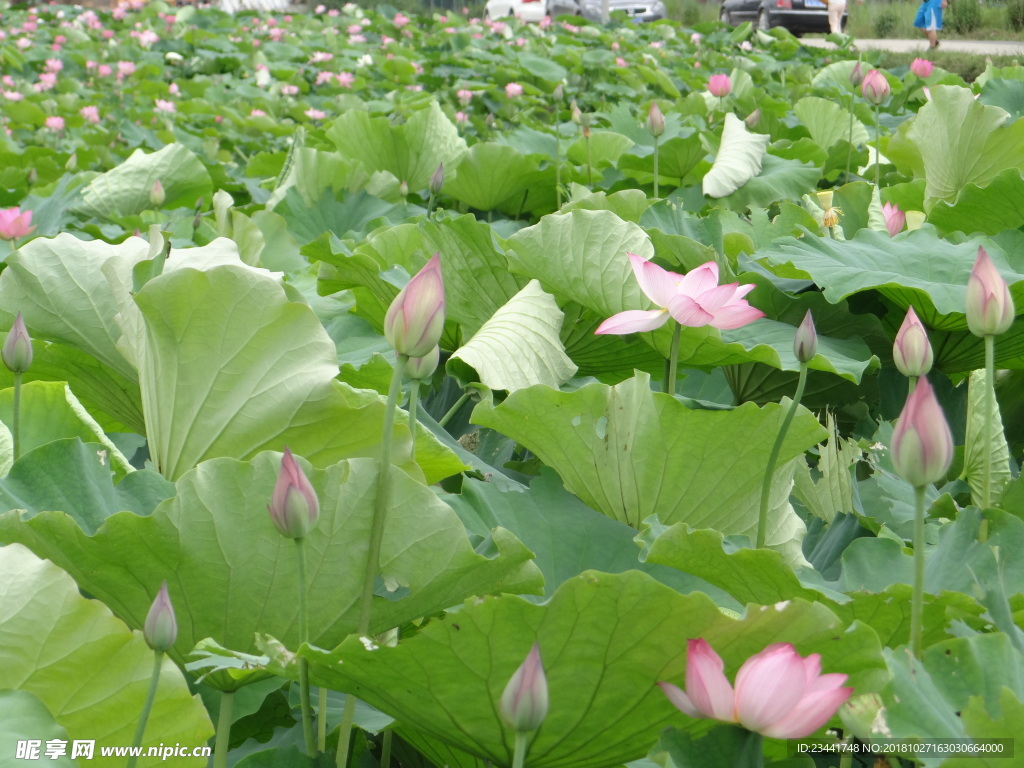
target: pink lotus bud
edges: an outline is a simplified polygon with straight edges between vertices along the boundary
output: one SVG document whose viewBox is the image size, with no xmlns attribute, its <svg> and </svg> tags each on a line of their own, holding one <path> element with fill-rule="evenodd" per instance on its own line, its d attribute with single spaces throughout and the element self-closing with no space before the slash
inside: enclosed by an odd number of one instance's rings
<svg viewBox="0 0 1024 768">
<path fill-rule="evenodd" d="M 14 373 L 25 373 L 31 365 L 33 358 L 32 340 L 29 335 L 21 313 L 18 312 L 13 325 L 5 340 L 0 352 L 0 356 L 8 369 Z"/>
<path fill-rule="evenodd" d="M 890 87 L 888 82 L 884 75 L 878 70 L 872 69 L 865 76 L 861 84 L 863 97 L 873 104 L 881 104 L 890 95 Z"/>
<path fill-rule="evenodd" d="M 9 240 L 24 237 L 34 231 L 35 227 L 31 226 L 32 211 L 22 211 L 17 207 L 7 209 L 0 209 L 0 239 Z"/>
<path fill-rule="evenodd" d="M 864 78 L 864 76 L 860 62 L 858 61 L 851 72 L 849 80 L 854 87 L 860 86 Z"/>
<path fill-rule="evenodd" d="M 816 354 L 818 339 L 811 311 L 807 310 L 805 317 L 798 328 L 794 337 L 794 354 L 799 362 L 806 363 L 810 361 Z"/>
<path fill-rule="evenodd" d="M 894 466 L 899 474 L 913 486 L 920 487 L 936 482 L 944 478 L 951 464 L 953 453 L 953 444 L 950 429 L 932 388 L 925 377 L 921 377 L 908 399 L 898 420 L 893 434 L 891 452 Z"/>
<path fill-rule="evenodd" d="M 646 126 L 649 133 L 654 137 L 660 137 L 665 132 L 665 121 L 662 113 L 656 101 L 653 101 L 647 117 Z"/>
<path fill-rule="evenodd" d="M 432 175 L 428 183 L 428 188 L 431 195 L 436 195 L 440 193 L 444 183 L 444 174 L 443 163 L 440 163 L 438 167 Z"/>
<path fill-rule="evenodd" d="M 402 180 L 399 187 L 399 191 L 400 195 L 404 198 L 408 196 L 409 192 L 408 181 Z"/>
<path fill-rule="evenodd" d="M 729 95 L 731 91 L 731 80 L 729 76 L 724 74 L 717 74 L 710 77 L 708 83 L 708 90 L 712 96 L 719 98 L 723 98 Z"/>
<path fill-rule="evenodd" d="M 166 580 L 164 581 L 149 611 L 144 623 L 143 631 L 144 639 L 151 649 L 158 651 L 166 651 L 172 647 L 176 639 L 177 633 L 177 626 L 174 610 L 170 599 Z"/>
<path fill-rule="evenodd" d="M 931 369 L 933 362 L 933 352 L 929 342 L 926 330 L 911 305 L 908 311 L 895 340 L 893 352 L 894 361 L 897 368 L 905 377 L 918 377 L 926 375 Z"/>
<path fill-rule="evenodd" d="M 898 206 L 890 203 L 885 203 L 882 208 L 887 230 L 892 238 L 902 231 L 906 220 L 906 216 L 904 212 L 900 210 Z"/>
<path fill-rule="evenodd" d="M 571 103 L 571 121 L 577 124 L 581 124 L 582 118 L 582 113 L 574 99 Z"/>
<path fill-rule="evenodd" d="M 439 362 L 439 347 L 435 346 L 433 350 L 425 356 L 416 358 L 408 358 L 405 363 L 405 373 L 408 378 L 418 381 L 426 380 L 433 374 L 437 367 Z"/>
<path fill-rule="evenodd" d="M 929 60 L 921 58 L 915 58 L 910 65 L 911 72 L 918 77 L 924 79 L 930 76 L 934 69 L 934 64 Z"/>
<path fill-rule="evenodd" d="M 430 353 L 439 342 L 443 330 L 445 315 L 445 299 L 439 254 L 435 254 L 398 295 L 389 307 L 384 323 L 385 336 L 397 353 L 411 357 L 423 357 Z"/>
<path fill-rule="evenodd" d="M 287 447 L 282 458 L 281 467 L 268 510 L 275 527 L 282 536 L 296 539 L 303 538 L 315 527 L 319 513 L 319 505 L 315 490 Z"/>
<path fill-rule="evenodd" d="M 500 715 L 505 723 L 516 732 L 527 733 L 537 730 L 545 719 L 548 709 L 548 689 L 538 644 L 534 643 L 529 653 L 524 661 L 511 677 L 502 695 L 499 706 Z"/>
<path fill-rule="evenodd" d="M 150 191 L 149 198 L 151 204 L 157 207 L 161 206 L 164 202 L 166 198 L 165 192 L 161 182 L 158 178 L 153 184 Z"/>
<path fill-rule="evenodd" d="M 1007 285 L 985 250 L 979 246 L 977 258 L 968 281 L 966 304 L 966 315 L 970 331 L 977 336 L 999 335 L 1009 329 L 1015 317 L 1015 307 Z"/>
</svg>

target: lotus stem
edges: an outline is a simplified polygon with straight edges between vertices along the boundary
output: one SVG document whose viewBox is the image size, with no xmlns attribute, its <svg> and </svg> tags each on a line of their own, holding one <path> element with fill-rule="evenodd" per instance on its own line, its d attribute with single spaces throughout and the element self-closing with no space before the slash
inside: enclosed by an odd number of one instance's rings
<svg viewBox="0 0 1024 768">
<path fill-rule="evenodd" d="M 677 368 L 678 352 L 681 334 L 681 324 L 677 321 L 673 320 L 673 334 L 664 385 L 664 392 L 674 397 L 677 372 Z"/>
<path fill-rule="evenodd" d="M 591 144 L 590 139 L 590 133 L 589 129 L 584 132 L 585 144 L 586 144 L 587 162 L 588 186 L 591 190 L 593 186 L 592 169 Z"/>
<path fill-rule="evenodd" d="M 315 746 L 312 717 L 308 673 L 308 659 L 300 655 L 299 660 L 300 705 L 304 738 L 307 752 L 311 757 L 315 755 Z M 300 645 L 308 642 L 307 609 L 304 542 L 304 538 L 295 538 L 296 549 L 299 601 L 299 641 Z"/>
<path fill-rule="evenodd" d="M 760 549 L 765 546 L 768 519 L 768 509 L 771 485 L 775 469 L 784 439 L 792 422 L 803 395 L 805 389 L 808 372 L 808 364 L 804 361 L 800 366 L 800 372 L 796 392 L 784 419 L 782 426 L 771 449 L 761 491 L 756 539 L 756 547 Z"/>
<path fill-rule="evenodd" d="M 336 764 L 339 768 L 343 768 L 347 763 L 355 710 L 356 698 L 353 694 L 347 694 L 345 699 L 342 719 L 339 732 L 339 737 L 336 756 Z"/>
<path fill-rule="evenodd" d="M 880 133 L 879 106 L 877 103 L 874 105 L 875 117 L 875 187 L 880 191 Z"/>
<path fill-rule="evenodd" d="M 135 768 L 138 761 L 138 756 L 148 720 L 151 712 L 158 686 L 164 651 L 155 649 L 153 668 L 151 674 L 150 683 L 146 699 L 141 712 L 132 743 L 132 752 L 126 764 L 126 768 Z"/>
<path fill-rule="evenodd" d="M 427 216 L 428 220 L 430 219 L 434 210 L 435 196 L 434 192 L 430 192 L 428 199 L 427 212 Z"/>
<path fill-rule="evenodd" d="M 848 148 L 844 178 L 849 184 L 850 171 L 850 167 L 852 159 L 852 135 L 854 123 L 854 115 L 853 111 L 854 97 L 852 94 L 848 106 L 849 118 L 848 141 Z"/>
<path fill-rule="evenodd" d="M 233 691 L 222 691 L 220 699 L 220 708 L 214 748 L 213 768 L 226 768 L 229 748 L 233 709 Z"/>
<path fill-rule="evenodd" d="M 439 426 L 444 427 L 464 404 L 468 401 L 471 395 L 468 391 L 463 393 L 453 405 L 438 422 Z"/>
<path fill-rule="evenodd" d="M 381 759 L 380 757 L 379 768 L 389 768 L 391 760 L 392 736 L 393 732 L 389 727 L 383 734 Z"/>
<path fill-rule="evenodd" d="M 317 734 L 317 748 L 318 752 L 322 753 L 326 751 L 327 720 L 328 693 L 327 688 L 321 686 L 318 691 L 318 703 Z"/>
<path fill-rule="evenodd" d="M 23 373 L 17 372 L 13 374 L 14 382 L 13 405 L 12 431 L 13 449 L 13 458 L 15 462 L 20 458 L 21 452 L 20 428 L 21 392 Z"/>
<path fill-rule="evenodd" d="M 420 381 L 417 379 L 413 379 L 411 385 L 408 415 L 409 413 L 409 428 L 412 440 L 411 455 L 412 459 L 415 460 L 415 446 L 417 426 L 417 416 Z"/>
<path fill-rule="evenodd" d="M 923 591 L 925 572 L 925 556 L 924 549 L 925 527 L 925 486 L 916 486 L 915 491 L 915 513 L 913 533 L 914 565 L 914 579 L 912 595 L 910 636 L 912 650 L 915 657 L 921 658 L 922 648 Z"/>
<path fill-rule="evenodd" d="M 555 140 L 555 170 L 556 192 L 556 211 L 561 209 L 561 177 L 560 168 L 561 164 L 560 145 L 560 137 L 556 131 Z"/>
<path fill-rule="evenodd" d="M 985 355 L 986 384 L 985 403 L 985 424 L 983 458 L 982 511 L 987 510 L 991 505 L 991 480 L 992 444 L 995 438 L 995 422 L 993 412 L 995 408 L 995 377 L 994 354 L 994 335 L 984 335 Z M 988 533 L 988 521 L 983 517 L 980 525 L 979 536 L 979 542 L 983 543 L 987 541 Z"/>
<path fill-rule="evenodd" d="M 653 169 L 654 176 L 653 189 L 655 198 L 659 198 L 659 136 L 654 136 L 654 146 Z"/>
<path fill-rule="evenodd" d="M 512 768 L 523 768 L 528 739 L 531 732 L 521 732 L 517 731 L 515 734 L 514 751 Z"/>
</svg>

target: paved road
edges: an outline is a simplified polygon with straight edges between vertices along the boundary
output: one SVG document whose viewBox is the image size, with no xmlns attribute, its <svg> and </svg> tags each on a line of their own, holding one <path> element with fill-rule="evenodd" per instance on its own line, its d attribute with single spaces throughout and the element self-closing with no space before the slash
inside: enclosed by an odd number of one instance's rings
<svg viewBox="0 0 1024 768">
<path fill-rule="evenodd" d="M 983 55 L 1015 55 L 1024 56 L 1024 42 L 1010 41 L 989 41 L 943 40 L 940 35 L 940 50 Z M 928 42 L 923 37 L 919 39 L 858 39 L 854 46 L 863 50 L 886 50 L 894 52 L 926 52 Z M 815 39 L 805 38 L 802 42 L 807 45 L 825 48 L 835 48 L 833 44 L 821 38 Z"/>
</svg>

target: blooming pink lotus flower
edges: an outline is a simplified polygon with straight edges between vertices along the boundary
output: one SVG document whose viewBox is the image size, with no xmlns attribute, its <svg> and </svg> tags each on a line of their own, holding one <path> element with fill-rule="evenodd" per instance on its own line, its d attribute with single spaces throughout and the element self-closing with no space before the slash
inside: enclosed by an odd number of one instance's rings
<svg viewBox="0 0 1024 768">
<path fill-rule="evenodd" d="M 886 228 L 891 237 L 894 237 L 901 232 L 904 226 L 906 218 L 905 213 L 899 209 L 899 207 L 891 203 L 885 203 L 882 207 L 883 214 L 885 219 Z"/>
<path fill-rule="evenodd" d="M 459 89 L 456 95 L 460 104 L 463 106 L 467 106 L 470 102 L 473 96 L 473 92 L 467 89 Z"/>
<path fill-rule="evenodd" d="M 816 653 L 804 658 L 788 643 L 773 644 L 747 660 L 737 672 L 735 690 L 725 675 L 723 661 L 704 639 L 690 639 L 687 646 L 686 691 L 666 682 L 657 683 L 672 703 L 685 714 L 697 718 L 710 718 L 741 725 L 751 731 L 773 738 L 804 738 L 822 727 L 851 695 L 853 687 L 842 687 L 848 676 L 844 674 L 821 674 L 820 656 Z"/>
<path fill-rule="evenodd" d="M 257 117 L 266 116 L 266 112 L 262 110 L 258 109 L 252 109 L 249 116 L 252 117 Z"/>
<path fill-rule="evenodd" d="M 861 84 L 862 94 L 864 98 L 873 104 L 881 104 L 890 95 L 890 87 L 888 81 L 882 73 L 876 69 L 872 69 L 865 75 Z"/>
<path fill-rule="evenodd" d="M 939 481 L 944 478 L 951 464 L 954 448 L 951 433 L 943 411 L 927 378 L 921 376 L 904 406 L 893 433 L 891 451 L 892 460 L 897 473 L 913 486 L 920 487 Z"/>
<path fill-rule="evenodd" d="M 505 85 L 505 89 L 507 97 L 514 98 L 523 94 L 523 86 L 515 82 L 511 82 Z"/>
<path fill-rule="evenodd" d="M 500 700 L 499 711 L 504 722 L 516 732 L 527 733 L 537 730 L 545 718 L 549 707 L 547 682 L 542 663 L 538 644 L 534 643 L 526 658 L 510 679 Z"/>
<path fill-rule="evenodd" d="M 915 58 L 910 65 L 911 72 L 918 77 L 924 79 L 930 76 L 934 69 L 934 64 L 929 60 L 921 58 Z"/>
<path fill-rule="evenodd" d="M 172 113 L 176 113 L 176 106 L 174 102 L 168 100 L 156 99 L 154 108 L 156 112 Z"/>
<path fill-rule="evenodd" d="M 754 288 L 754 284 L 740 285 L 736 283 L 718 286 L 719 271 L 716 262 L 708 262 L 685 275 L 670 272 L 635 254 L 628 253 L 633 271 L 644 293 L 660 308 L 653 310 L 629 310 L 615 314 L 603 322 L 596 330 L 596 334 L 624 334 L 653 330 L 663 325 L 671 316 L 684 326 L 693 327 L 711 326 L 720 329 L 738 328 L 764 316 L 763 312 L 749 305 L 743 297 Z"/>
<path fill-rule="evenodd" d="M 445 296 L 439 254 L 435 254 L 395 298 L 387 311 L 384 322 L 385 337 L 398 354 L 410 357 L 425 357 L 439 342 L 443 331 L 445 316 Z"/>
<path fill-rule="evenodd" d="M 729 95 L 731 91 L 731 80 L 729 76 L 724 74 L 717 74 L 711 76 L 708 81 L 708 89 L 712 96 L 719 98 L 723 98 Z"/>
<path fill-rule="evenodd" d="M 352 73 L 345 71 L 338 73 L 336 79 L 339 86 L 346 88 L 351 88 L 354 82 L 355 77 Z"/>
<path fill-rule="evenodd" d="M 410 23 L 410 18 L 406 16 L 403 13 L 397 12 L 393 19 L 393 23 L 396 27 L 401 28 L 405 26 Z"/>
<path fill-rule="evenodd" d="M 966 316 L 970 331 L 977 336 L 998 335 L 1004 333 L 1012 325 L 1015 315 L 1015 307 L 1007 285 L 984 248 L 979 246 L 977 258 L 968 281 L 966 304 Z"/>
<path fill-rule="evenodd" d="M 305 110 L 304 114 L 309 118 L 313 120 L 321 120 L 327 117 L 326 112 L 312 108 Z"/>
<path fill-rule="evenodd" d="M 904 376 L 911 377 L 925 376 L 930 370 L 933 363 L 933 352 L 929 342 L 926 330 L 911 305 L 907 313 L 895 340 L 893 352 L 894 362 L 897 368 Z"/>
<path fill-rule="evenodd" d="M 46 128 L 53 132 L 58 133 L 64 130 L 65 126 L 65 122 L 63 118 L 59 116 L 50 116 L 45 119 L 45 124 Z"/>
<path fill-rule="evenodd" d="M 315 490 L 288 448 L 286 446 L 282 459 L 279 473 L 268 509 L 272 522 L 280 534 L 287 538 L 304 538 L 317 523 L 319 512 L 319 505 Z"/>
</svg>

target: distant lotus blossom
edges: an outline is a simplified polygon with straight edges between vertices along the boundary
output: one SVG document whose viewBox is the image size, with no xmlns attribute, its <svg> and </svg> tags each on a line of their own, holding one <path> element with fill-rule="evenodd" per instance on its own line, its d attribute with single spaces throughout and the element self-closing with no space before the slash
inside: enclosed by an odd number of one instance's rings
<svg viewBox="0 0 1024 768">
<path fill-rule="evenodd" d="M 347 33 L 352 34 L 356 34 L 362 32 L 362 26 L 359 24 L 352 24 L 347 27 Z"/>
<path fill-rule="evenodd" d="M 520 37 L 515 40 L 515 44 L 520 47 L 522 47 L 526 45 L 527 41 L 525 38 Z"/>
<path fill-rule="evenodd" d="M 19 49 L 24 50 L 32 46 L 32 41 L 27 38 L 22 37 L 17 40 L 16 45 Z"/>
<path fill-rule="evenodd" d="M 663 41 L 653 41 L 650 43 L 650 47 L 655 48 L 661 48 L 665 45 Z"/>
<path fill-rule="evenodd" d="M 617 51 L 620 49 L 620 45 L 617 41 L 611 43 L 611 48 L 613 51 Z"/>
<path fill-rule="evenodd" d="M 424 87 L 420 84 L 406 85 L 406 90 L 416 92 L 422 91 Z"/>
<path fill-rule="evenodd" d="M 465 106 L 469 104 L 473 96 L 473 92 L 467 89 L 460 89 L 456 94 L 459 101 L 461 105 Z"/>
<path fill-rule="evenodd" d="M 394 17 L 393 20 L 394 25 L 399 28 L 406 26 L 411 20 L 399 11 Z"/>
<path fill-rule="evenodd" d="M 354 83 L 355 77 L 352 73 L 346 72 L 341 72 L 337 74 L 337 82 L 340 87 L 351 88 L 353 83 Z"/>
<path fill-rule="evenodd" d="M 65 122 L 63 118 L 58 116 L 50 116 L 45 119 L 45 125 L 48 130 L 55 132 L 60 132 L 64 130 L 65 126 Z"/>
<path fill-rule="evenodd" d="M 275 28 L 270 30 L 269 35 L 273 42 L 278 42 L 286 35 L 286 30 L 282 28 Z"/>
<path fill-rule="evenodd" d="M 550 16 L 544 16 L 539 23 L 539 27 L 542 29 L 546 29 L 550 27 L 553 23 Z"/>
<path fill-rule="evenodd" d="M 101 35 L 104 39 L 108 40 L 113 38 L 115 33 L 111 30 L 107 29 L 102 31 Z"/>
<path fill-rule="evenodd" d="M 910 65 L 911 72 L 918 77 L 924 79 L 929 77 L 933 73 L 934 65 L 931 61 L 921 58 L 915 58 Z"/>
<path fill-rule="evenodd" d="M 523 86 L 514 82 L 506 84 L 505 89 L 506 93 L 509 98 L 514 98 L 523 94 Z"/>
<path fill-rule="evenodd" d="M 317 51 L 309 58 L 309 63 L 323 63 L 330 62 L 334 57 L 331 52 Z"/>
<path fill-rule="evenodd" d="M 615 66 L 622 68 L 627 67 L 627 63 L 625 59 L 621 57 L 617 57 L 615 61 Z"/>
<path fill-rule="evenodd" d="M 443 31 L 448 34 L 453 34 L 457 33 L 458 30 L 454 27 L 448 26 L 450 27 L 445 27 L 444 26 Z"/>
<path fill-rule="evenodd" d="M 330 17 L 336 17 L 340 15 L 340 12 L 336 9 L 330 9 L 327 15 Z"/>
<path fill-rule="evenodd" d="M 455 116 L 457 123 L 467 123 L 469 118 L 467 114 L 461 111 L 457 111 Z"/>
<path fill-rule="evenodd" d="M 316 86 L 323 85 L 324 83 L 328 83 L 335 79 L 335 74 L 327 70 L 318 72 L 315 82 Z"/>
<path fill-rule="evenodd" d="M 58 59 L 47 59 L 45 62 L 45 70 L 48 72 L 57 72 L 61 71 L 64 67 L 62 60 Z"/>
<path fill-rule="evenodd" d="M 368 40 L 364 35 L 360 34 L 356 34 L 354 35 L 350 35 L 348 39 L 350 43 L 355 44 L 364 43 Z"/>
<path fill-rule="evenodd" d="M 491 29 L 494 33 L 499 34 L 504 34 L 507 29 L 507 25 L 503 22 L 498 21 L 491 23 Z"/>
<path fill-rule="evenodd" d="M 381 35 L 381 45 L 384 46 L 396 41 L 394 39 L 386 35 Z"/>
<path fill-rule="evenodd" d="M 312 108 L 306 110 L 304 114 L 309 118 L 315 120 L 321 120 L 327 117 L 327 114 L 323 111 Z"/>
<path fill-rule="evenodd" d="M 282 95 L 287 96 L 293 96 L 297 95 L 299 91 L 299 87 L 296 85 L 290 84 L 282 85 L 280 91 Z"/>
<path fill-rule="evenodd" d="M 155 111 L 169 113 L 176 113 L 176 106 L 174 102 L 166 100 L 157 99 L 155 102 Z"/>
<path fill-rule="evenodd" d="M 98 74 L 102 77 L 109 77 L 112 73 L 112 68 L 108 65 L 102 64 L 97 67 Z"/>
<path fill-rule="evenodd" d="M 124 20 L 127 14 L 127 9 L 123 6 L 117 6 L 112 12 L 112 17 L 117 21 Z"/>
<path fill-rule="evenodd" d="M 692 33 L 690 38 L 691 44 L 696 46 L 700 46 L 703 38 L 701 34 L 697 32 Z"/>
<path fill-rule="evenodd" d="M 159 35 L 152 31 L 147 29 L 142 31 L 137 38 L 140 45 L 145 48 L 149 48 L 153 44 L 159 41 Z"/>
<path fill-rule="evenodd" d="M 99 113 L 98 106 L 93 105 L 83 107 L 79 110 L 79 114 L 88 122 L 92 124 L 98 124 L 101 120 Z"/>
<path fill-rule="evenodd" d="M 98 64 L 94 61 L 90 60 L 86 62 L 86 69 L 88 70 L 92 70 L 96 68 Z"/>
<path fill-rule="evenodd" d="M 358 59 L 357 58 L 356 66 L 361 68 L 373 65 L 373 60 L 371 54 L 365 54 Z"/>
<path fill-rule="evenodd" d="M 53 73 L 45 72 L 40 74 L 38 83 L 33 84 L 33 89 L 37 92 L 42 92 L 52 90 L 56 85 L 57 79 L 57 75 Z"/>
<path fill-rule="evenodd" d="M 252 109 L 250 113 L 250 117 L 256 117 L 265 116 L 266 112 L 262 110 L 258 109 Z"/>
<path fill-rule="evenodd" d="M 743 40 L 739 46 L 742 51 L 747 52 L 751 52 L 753 49 L 753 47 L 749 40 Z"/>
<path fill-rule="evenodd" d="M 117 79 L 119 81 L 130 75 L 134 74 L 136 70 L 136 66 L 134 62 L 126 61 L 119 61 L 117 64 Z"/>
<path fill-rule="evenodd" d="M 315 6 L 314 13 L 318 14 L 323 14 L 327 9 L 325 5 L 323 4 L 322 4 Z"/>
<path fill-rule="evenodd" d="M 168 90 L 170 94 L 175 96 L 180 95 L 180 89 L 177 83 L 171 83 Z"/>
<path fill-rule="evenodd" d="M 18 91 L 12 91 L 6 90 L 1 93 L 5 99 L 11 101 L 20 101 L 25 98 L 24 94 Z"/>
</svg>

